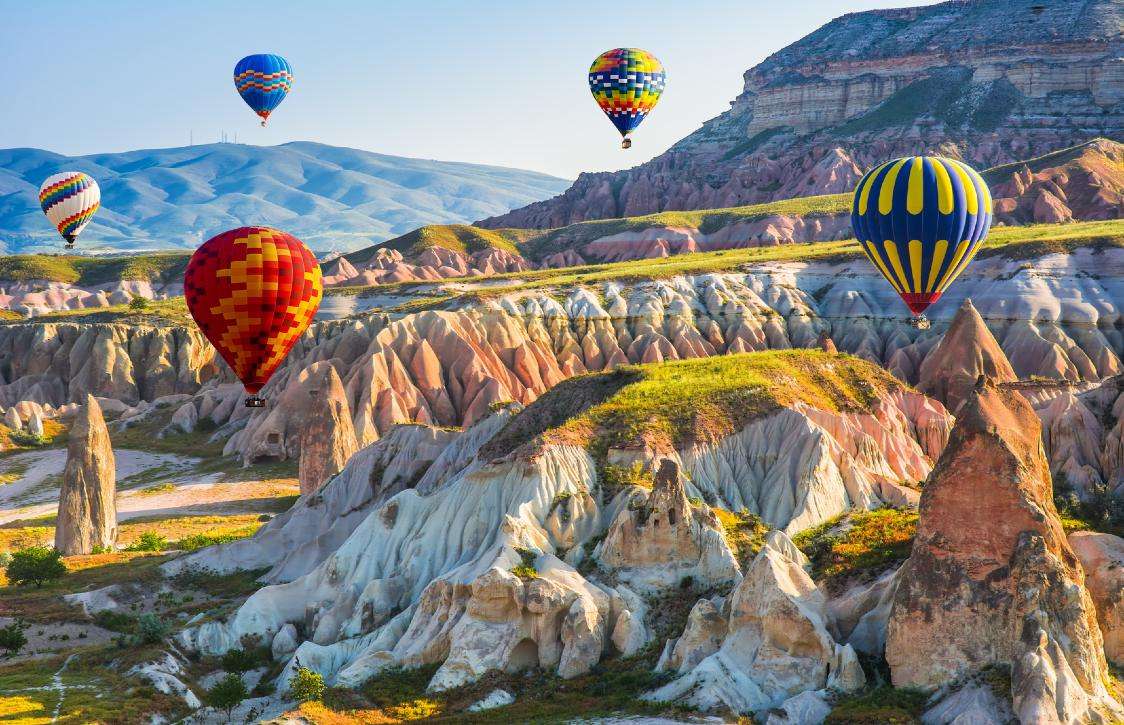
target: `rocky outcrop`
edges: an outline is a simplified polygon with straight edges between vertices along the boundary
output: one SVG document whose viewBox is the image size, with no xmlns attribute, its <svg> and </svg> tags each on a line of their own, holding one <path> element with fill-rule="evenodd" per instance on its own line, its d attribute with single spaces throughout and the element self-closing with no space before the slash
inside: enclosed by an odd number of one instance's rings
<svg viewBox="0 0 1124 725">
<path fill-rule="evenodd" d="M 0 308 L 30 317 L 65 310 L 95 309 L 130 303 L 134 299 L 153 300 L 165 299 L 184 295 L 182 282 L 170 282 L 139 280 L 122 280 L 86 286 L 65 282 L 32 279 L 16 281 L 12 280 L 0 281 Z"/>
<path fill-rule="evenodd" d="M 657 591 L 696 583 L 706 588 L 730 582 L 741 573 L 735 557 L 727 544 L 716 516 L 705 503 L 696 508 L 688 501 L 677 462 L 665 459 L 660 464 L 655 476 L 653 489 L 643 502 L 637 501 L 622 510 L 610 526 L 604 541 L 594 556 L 605 567 L 616 572 L 619 580 L 640 591 Z"/>
<path fill-rule="evenodd" d="M 987 179 L 992 185 L 996 221 L 1009 224 L 1054 223 L 1077 219 L 1090 220 L 1117 219 L 1124 217 L 1124 144 L 1106 139 L 1099 139 L 1089 143 L 1027 162 L 1009 165 L 989 171 Z"/>
<path fill-rule="evenodd" d="M 486 227 L 556 228 L 581 220 L 640 215 L 667 210 L 728 207 L 807 195 L 850 192 L 864 170 L 886 159 L 921 153 L 938 153 L 959 157 L 979 168 L 1032 158 L 1097 137 L 1120 138 L 1124 129 L 1121 92 L 1124 68 L 1119 59 L 1119 6 L 1112 0 L 1061 0 L 1039 5 L 1037 10 L 1018 0 L 981 0 L 977 2 L 945 2 L 924 7 L 878 10 L 843 15 L 745 72 L 743 91 L 726 111 L 655 159 L 622 172 L 582 174 L 563 195 L 481 222 Z"/>
<path fill-rule="evenodd" d="M 965 299 L 937 345 L 925 358 L 920 368 L 918 386 L 919 390 L 943 402 L 954 415 L 961 405 L 973 392 L 978 380 L 981 376 L 995 383 L 1005 383 L 1017 380 L 1017 376 L 995 338 L 987 327 L 969 298 Z"/>
<path fill-rule="evenodd" d="M 798 562 L 785 553 L 793 547 L 776 538 L 766 543 L 731 594 L 727 631 L 718 649 L 679 678 L 645 696 L 651 700 L 680 702 L 706 710 L 724 708 L 743 715 L 771 709 L 806 691 L 832 688 L 845 693 L 862 687 L 866 680 L 853 648 L 837 643 L 829 632 L 825 597 Z"/>
<path fill-rule="evenodd" d="M 309 399 L 304 429 L 301 436 L 298 476 L 301 494 L 307 495 L 315 492 L 327 481 L 341 471 L 348 460 L 358 449 L 347 398 L 338 374 L 333 367 L 328 366 L 324 388 L 309 387 L 308 391 Z"/>
<path fill-rule="evenodd" d="M 1098 620 L 1104 640 L 1105 655 L 1116 666 L 1124 666 L 1124 540 L 1109 534 L 1082 531 L 1070 534 L 1068 539 L 1084 570 L 1086 585 L 1096 607 Z"/>
<path fill-rule="evenodd" d="M 1106 690 L 1103 642 L 1081 565 L 1068 544 L 1053 503 L 1049 469 L 1041 448 L 1039 421 L 1021 395 L 983 381 L 963 405 L 948 445 L 923 490 L 918 529 L 912 553 L 902 569 L 887 629 L 886 655 L 896 687 L 936 688 L 992 664 L 1012 666 L 1012 705 L 1021 722 L 1084 722 L 1096 712 L 1119 709 Z"/>
<path fill-rule="evenodd" d="M 115 466 L 113 452 L 101 409 L 94 397 L 88 395 L 84 404 L 71 421 L 66 463 L 60 492 L 55 534 L 55 548 L 67 556 L 92 553 L 96 548 L 105 549 L 115 547 L 118 531 L 117 523 Z"/>
<path fill-rule="evenodd" d="M 325 286 L 390 284 L 396 282 L 435 281 L 448 278 L 485 276 L 531 269 L 533 265 L 518 253 L 498 248 L 489 248 L 469 254 L 437 246 L 431 246 L 406 258 L 398 249 L 381 245 L 368 254 L 366 250 L 327 263 L 323 269 Z"/>
</svg>

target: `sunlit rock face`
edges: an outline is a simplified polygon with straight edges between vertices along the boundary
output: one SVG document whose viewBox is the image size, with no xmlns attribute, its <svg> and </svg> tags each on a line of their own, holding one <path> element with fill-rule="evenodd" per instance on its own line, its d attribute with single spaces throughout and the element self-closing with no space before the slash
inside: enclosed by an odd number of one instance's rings
<svg viewBox="0 0 1124 725">
<path fill-rule="evenodd" d="M 937 688 L 992 664 L 1012 666 L 1012 705 L 1021 722 L 1086 722 L 1094 712 L 1122 712 L 1104 688 L 1106 665 L 1102 638 L 1092 598 L 1086 590 L 1084 569 L 1067 542 L 1053 502 L 1049 469 L 1041 444 L 1039 422 L 1028 402 L 1016 391 L 1000 389 L 984 379 L 961 408 L 950 441 L 923 490 L 918 530 L 911 555 L 901 570 L 887 629 L 886 655 L 896 687 Z"/>
<path fill-rule="evenodd" d="M 1124 69 L 1119 50 L 1119 6 L 1112 0 L 1043 2 L 1038 9 L 1018 0 L 983 0 L 844 14 L 745 72 L 743 88 L 729 109 L 651 161 L 622 172 L 582 174 L 564 194 L 481 222 L 486 226 L 554 228 L 582 220 L 622 217 L 671 210 L 728 207 L 807 195 L 850 192 L 863 172 L 883 160 L 925 152 L 959 157 L 980 169 L 1038 156 L 1098 137 L 1119 139 L 1124 131 Z M 1045 219 L 1065 219 L 1066 201 L 1047 186 L 1036 188 L 1025 212 L 1020 201 L 1011 213 Z"/>
<path fill-rule="evenodd" d="M 71 419 L 66 463 L 59 495 L 59 504 L 55 535 L 55 548 L 65 556 L 94 553 L 95 549 L 108 550 L 116 545 L 118 531 L 117 520 L 115 463 L 108 431 L 99 405 L 91 395 Z"/>
</svg>

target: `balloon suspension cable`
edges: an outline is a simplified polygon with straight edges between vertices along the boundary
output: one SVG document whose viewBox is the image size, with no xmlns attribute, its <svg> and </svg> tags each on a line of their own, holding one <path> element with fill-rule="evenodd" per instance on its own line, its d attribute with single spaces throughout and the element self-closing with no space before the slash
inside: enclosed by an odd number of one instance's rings
<svg viewBox="0 0 1124 725">
<path fill-rule="evenodd" d="M 926 330 L 930 329 L 930 321 L 924 314 L 912 316 L 910 319 L 911 326 L 919 330 Z"/>
<path fill-rule="evenodd" d="M 632 142 L 630 138 L 625 137 L 622 141 L 621 146 L 622 149 L 627 149 L 631 148 Z"/>
<path fill-rule="evenodd" d="M 250 395 L 245 400 L 245 407 L 250 408 L 264 408 L 266 404 L 265 400 L 261 397 L 256 395 Z"/>
</svg>

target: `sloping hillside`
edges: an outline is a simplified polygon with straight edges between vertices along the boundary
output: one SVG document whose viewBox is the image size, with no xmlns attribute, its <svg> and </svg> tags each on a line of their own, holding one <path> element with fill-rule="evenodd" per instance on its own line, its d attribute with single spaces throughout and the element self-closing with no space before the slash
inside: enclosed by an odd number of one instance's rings
<svg viewBox="0 0 1124 725">
<path fill-rule="evenodd" d="M 477 165 L 404 158 L 307 142 L 296 142 L 273 147 L 221 144 L 69 157 L 37 149 L 0 149 L 0 243 L 7 252 L 57 250 L 57 235 L 43 217 L 36 195 L 43 178 L 62 169 L 81 169 L 97 179 L 102 191 L 102 209 L 82 237 L 83 250 L 190 248 L 221 230 L 247 224 L 272 224 L 296 235 L 318 251 L 355 249 L 399 235 L 424 224 L 464 222 L 544 198 L 565 188 L 566 181 L 533 172 Z"/>
<path fill-rule="evenodd" d="M 639 215 L 668 210 L 728 207 L 806 195 L 846 192 L 875 161 L 927 151 L 958 156 L 980 168 L 1041 155 L 1097 137 L 1124 138 L 1124 64 L 1120 59 L 1123 11 L 1118 0 L 1056 0 L 1047 4 L 1030 0 L 958 0 L 922 7 L 845 14 L 745 72 L 744 88 L 731 107 L 655 159 L 623 172 L 584 174 L 561 196 L 480 222 L 483 226 L 552 228 L 584 220 Z"/>
</svg>

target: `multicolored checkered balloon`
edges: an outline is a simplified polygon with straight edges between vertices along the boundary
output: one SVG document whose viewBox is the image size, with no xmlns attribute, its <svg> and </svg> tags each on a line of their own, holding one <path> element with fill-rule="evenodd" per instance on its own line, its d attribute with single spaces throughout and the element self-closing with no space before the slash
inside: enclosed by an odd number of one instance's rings
<svg viewBox="0 0 1124 725">
<path fill-rule="evenodd" d="M 83 172 L 68 171 L 52 175 L 43 182 L 39 191 L 39 201 L 42 209 L 50 221 L 67 242 L 67 248 L 71 248 L 78 236 L 88 224 L 100 206 L 100 189 L 95 180 Z"/>
<path fill-rule="evenodd" d="M 251 397 L 246 400 L 249 407 L 259 407 L 265 403 L 256 396 L 312 321 L 322 298 L 321 270 L 315 257 L 300 240 L 284 232 L 264 227 L 244 227 L 225 232 L 207 241 L 195 251 L 187 266 L 184 281 L 187 305 L 197 324 L 240 379 Z"/>
<path fill-rule="evenodd" d="M 588 80 L 591 91 L 597 103 L 623 137 L 622 148 L 631 147 L 630 133 L 635 130 L 657 103 L 665 87 L 666 75 L 660 61 L 648 51 L 635 48 L 617 48 L 603 53 L 596 58 L 590 68 Z"/>
</svg>

